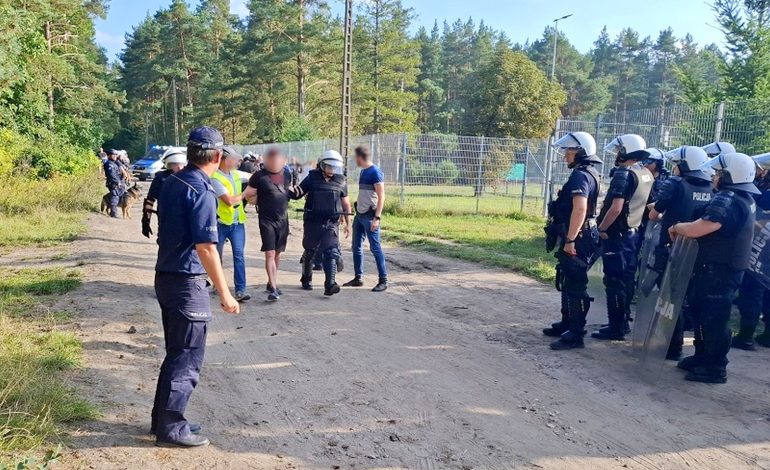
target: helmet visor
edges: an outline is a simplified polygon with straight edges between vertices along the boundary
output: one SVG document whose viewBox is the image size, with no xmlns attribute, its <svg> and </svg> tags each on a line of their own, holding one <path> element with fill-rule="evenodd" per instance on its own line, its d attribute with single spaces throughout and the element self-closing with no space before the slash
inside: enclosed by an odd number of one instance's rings
<svg viewBox="0 0 770 470">
<path fill-rule="evenodd" d="M 752 157 L 752 158 L 756 163 L 758 165 L 764 169 L 766 169 L 770 168 L 770 153 L 766 153 L 758 155 Z"/>
<path fill-rule="evenodd" d="M 341 162 L 334 160 L 322 160 L 319 165 L 322 171 L 327 172 L 332 172 L 338 175 L 344 175 L 344 166 Z"/>
</svg>

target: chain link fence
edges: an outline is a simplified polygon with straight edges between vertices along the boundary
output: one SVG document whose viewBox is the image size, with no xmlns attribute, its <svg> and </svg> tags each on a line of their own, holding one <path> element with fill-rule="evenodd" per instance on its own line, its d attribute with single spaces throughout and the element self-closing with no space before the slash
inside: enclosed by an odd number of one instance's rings
<svg viewBox="0 0 770 470">
<path fill-rule="evenodd" d="M 559 154 L 550 149 L 551 139 L 520 139 L 430 134 L 378 134 L 351 138 L 351 149 L 361 145 L 370 148 L 373 160 L 385 173 L 387 197 L 392 201 L 398 201 L 409 209 L 431 214 L 467 214 L 508 215 L 519 213 L 541 216 L 554 190 L 566 180 L 569 170 Z M 602 150 L 618 134 L 635 133 L 644 137 L 649 146 L 667 150 L 683 145 L 705 145 L 716 140 L 731 142 L 741 151 L 751 155 L 766 152 L 770 146 L 770 102 L 751 102 L 747 101 L 697 105 L 678 105 L 661 108 L 605 113 L 593 116 L 579 116 L 561 119 L 556 122 L 553 138 L 558 138 L 568 132 L 585 131 L 595 136 L 600 155 L 603 159 L 602 174 L 606 182 L 615 157 Z M 280 147 L 295 166 L 310 170 L 324 150 L 338 148 L 340 142 L 336 139 L 242 146 L 242 150 L 262 154 L 271 144 Z M 355 194 L 358 172 L 351 157 L 348 170 L 351 193 Z"/>
</svg>

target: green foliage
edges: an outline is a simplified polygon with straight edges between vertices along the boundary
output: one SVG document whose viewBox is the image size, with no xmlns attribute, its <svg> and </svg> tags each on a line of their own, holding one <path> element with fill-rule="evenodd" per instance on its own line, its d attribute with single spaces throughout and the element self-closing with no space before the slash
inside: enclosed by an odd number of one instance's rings
<svg viewBox="0 0 770 470">
<path fill-rule="evenodd" d="M 319 139 L 317 131 L 313 128 L 311 123 L 305 118 L 294 115 L 290 115 L 283 119 L 275 140 L 278 142 L 286 142 L 307 141 Z"/>
<path fill-rule="evenodd" d="M 416 161 L 409 163 L 407 171 L 407 178 L 410 183 L 414 183 L 428 185 L 451 185 L 455 183 L 460 176 L 460 172 L 456 164 L 450 160 L 442 160 L 435 164 Z"/>
</svg>

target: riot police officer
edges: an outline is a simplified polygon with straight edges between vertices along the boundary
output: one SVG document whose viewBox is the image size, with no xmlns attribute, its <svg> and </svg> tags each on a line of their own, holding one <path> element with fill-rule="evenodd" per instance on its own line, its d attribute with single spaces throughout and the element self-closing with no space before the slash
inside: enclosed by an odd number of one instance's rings
<svg viewBox="0 0 770 470">
<path fill-rule="evenodd" d="M 634 291 L 639 248 L 638 233 L 654 181 L 652 173 L 638 162 L 649 156 L 644 139 L 637 134 L 628 134 L 617 137 L 605 147 L 605 151 L 616 153 L 616 167 L 599 216 L 599 235 L 602 240 L 602 254 L 608 314 L 608 325 L 593 333 L 592 337 L 605 340 L 622 340 L 629 330 L 630 306 Z"/>
<path fill-rule="evenodd" d="M 752 195 L 760 193 L 754 184 L 755 174 L 755 163 L 749 156 L 738 153 L 728 153 L 714 158 L 705 165 L 717 171 L 713 181 L 718 192 L 705 209 L 704 216 L 692 222 L 675 224 L 668 230 L 672 239 L 681 236 L 698 239 L 699 248 L 692 279 L 692 287 L 689 299 L 694 316 L 696 331 L 700 329 L 703 343 L 695 344 L 695 354 L 679 362 L 678 366 L 688 371 L 686 380 L 710 383 L 725 383 L 727 378 L 726 369 L 732 334 L 728 326 L 732 304 L 732 298 L 741 282 L 744 272 L 749 267 L 756 209 L 756 205 Z"/>
<path fill-rule="evenodd" d="M 556 200 L 549 204 L 549 223 L 545 230 L 551 245 L 558 240 L 556 288 L 561 292 L 561 320 L 542 332 L 548 336 L 561 336 L 549 346 L 555 350 L 571 349 L 584 347 L 585 323 L 591 300 L 587 292 L 588 280 L 588 270 L 593 261 L 599 239 L 595 219 L 599 190 L 600 175 L 594 166 L 603 163 L 596 155 L 596 144 L 594 138 L 586 132 L 575 132 L 567 134 L 555 142 L 553 146 L 564 151 L 564 158 L 568 166 L 572 171 L 568 180 L 559 192 Z M 549 251 L 555 246 L 546 246 Z"/>
<path fill-rule="evenodd" d="M 339 222 L 341 215 L 345 220 L 344 233 L 347 239 L 350 235 L 350 222 L 351 206 L 348 196 L 346 179 L 344 175 L 344 161 L 341 155 L 333 150 L 326 150 L 320 158 L 317 169 L 311 170 L 306 177 L 292 192 L 291 197 L 296 200 L 307 195 L 304 212 L 304 227 L 301 283 L 304 290 L 312 290 L 313 261 L 316 251 L 320 250 L 323 256 L 322 264 L 325 275 L 324 295 L 330 296 L 339 292 L 340 288 L 336 281 L 337 261 L 341 256 L 339 245 Z"/>
<path fill-rule="evenodd" d="M 158 257 L 156 265 L 155 290 L 161 309 L 164 332 L 166 356 L 160 370 L 152 416 L 152 431 L 156 436 L 156 445 L 190 447 L 207 445 L 209 440 L 196 434 L 201 427 L 188 422 L 184 415 L 191 394 L 197 385 L 205 351 L 208 322 L 211 318 L 210 298 L 206 285 L 207 273 L 219 294 L 222 309 L 229 313 L 239 313 L 238 303 L 232 296 L 226 282 L 217 250 L 217 200 L 209 178 L 217 168 L 222 157 L 223 138 L 217 129 L 201 126 L 190 133 L 187 146 L 188 166 L 179 172 L 169 176 L 163 184 L 159 201 Z"/>
<path fill-rule="evenodd" d="M 123 178 L 123 169 L 117 161 L 119 155 L 117 150 L 111 148 L 107 153 L 107 159 L 103 166 L 106 179 L 106 186 L 109 192 L 110 196 L 109 202 L 111 218 L 118 218 L 117 213 L 117 207 L 121 198 L 125 191 L 125 186 Z"/>
<path fill-rule="evenodd" d="M 186 154 L 181 150 L 175 149 L 163 158 L 163 162 L 166 169 L 155 174 L 143 204 L 142 225 L 142 234 L 148 238 L 152 235 L 151 222 L 151 218 L 156 202 L 159 198 L 162 186 L 164 182 L 170 175 L 178 172 L 186 166 L 187 162 Z"/>
<path fill-rule="evenodd" d="M 666 179 L 660 186 L 654 201 L 650 206 L 650 220 L 661 220 L 661 233 L 659 243 L 654 249 L 654 266 L 649 266 L 651 274 L 659 281 L 664 271 L 669 258 L 671 243 L 667 230 L 676 223 L 693 221 L 699 218 L 714 195 L 711 178 L 712 171 L 700 169 L 710 159 L 702 148 L 691 146 L 684 146 L 666 153 L 673 166 L 673 175 Z M 680 360 L 683 343 L 684 319 L 685 311 L 678 318 L 667 356 L 668 360 Z M 699 331 L 695 331 L 695 342 L 702 341 Z"/>
</svg>

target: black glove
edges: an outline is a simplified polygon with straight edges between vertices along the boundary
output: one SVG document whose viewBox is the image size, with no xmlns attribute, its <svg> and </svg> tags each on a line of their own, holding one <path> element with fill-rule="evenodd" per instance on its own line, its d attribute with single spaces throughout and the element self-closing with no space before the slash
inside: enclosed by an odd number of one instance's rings
<svg viewBox="0 0 770 470">
<path fill-rule="evenodd" d="M 151 227 L 151 212 L 143 212 L 141 223 L 142 227 L 142 233 L 145 237 L 149 238 L 153 233 Z"/>
</svg>

